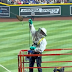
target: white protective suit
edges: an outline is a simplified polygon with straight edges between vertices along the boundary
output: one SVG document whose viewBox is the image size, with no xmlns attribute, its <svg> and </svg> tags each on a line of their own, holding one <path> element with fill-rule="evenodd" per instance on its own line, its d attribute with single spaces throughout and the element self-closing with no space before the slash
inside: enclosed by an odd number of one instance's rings
<svg viewBox="0 0 72 72">
<path fill-rule="evenodd" d="M 39 37 L 39 35 L 38 31 L 36 31 L 33 24 L 30 24 L 30 30 L 32 35 L 33 45 L 34 46 L 36 47 L 35 52 L 43 52 L 46 48 L 47 42 L 45 38 L 43 38 Z M 39 41 L 39 45 L 35 45 L 38 43 Z M 41 41 L 41 39 L 42 39 L 42 40 Z"/>
</svg>

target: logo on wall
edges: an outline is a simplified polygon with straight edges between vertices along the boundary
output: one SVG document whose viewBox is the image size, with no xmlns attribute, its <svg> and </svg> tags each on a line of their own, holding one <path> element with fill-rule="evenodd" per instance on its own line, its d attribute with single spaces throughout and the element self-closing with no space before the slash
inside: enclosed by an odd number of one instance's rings
<svg viewBox="0 0 72 72">
<path fill-rule="evenodd" d="M 34 12 L 35 14 L 35 16 L 54 16 L 61 15 L 61 7 L 59 6 L 37 6 L 35 7 L 19 7 L 19 15 L 24 16 L 31 16 L 31 12 Z"/>
<path fill-rule="evenodd" d="M 6 6 L 0 6 L 0 17 L 10 17 L 10 7 Z"/>
</svg>

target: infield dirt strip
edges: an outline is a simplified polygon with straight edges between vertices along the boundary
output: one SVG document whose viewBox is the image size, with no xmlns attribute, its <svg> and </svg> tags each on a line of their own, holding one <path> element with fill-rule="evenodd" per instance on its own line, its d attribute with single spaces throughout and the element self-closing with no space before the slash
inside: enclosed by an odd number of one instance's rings
<svg viewBox="0 0 72 72">
<path fill-rule="evenodd" d="M 43 17 L 41 18 L 35 18 L 34 21 L 40 21 L 53 20 L 72 20 L 72 17 Z M 0 22 L 9 22 L 18 21 L 16 18 L 0 18 Z M 29 21 L 27 20 L 31 18 L 24 18 L 23 21 Z"/>
</svg>

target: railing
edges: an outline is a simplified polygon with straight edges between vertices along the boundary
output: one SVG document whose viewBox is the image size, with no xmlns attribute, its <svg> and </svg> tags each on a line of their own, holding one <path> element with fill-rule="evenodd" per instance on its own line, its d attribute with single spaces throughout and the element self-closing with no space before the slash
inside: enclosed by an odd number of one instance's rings
<svg viewBox="0 0 72 72">
<path fill-rule="evenodd" d="M 54 66 L 50 67 L 26 67 L 25 68 L 24 63 L 28 63 L 30 62 L 25 62 L 25 56 L 54 56 L 67 55 L 72 55 L 72 53 L 66 53 L 58 54 L 60 53 L 56 54 L 28 54 L 30 55 L 25 54 L 23 54 L 29 50 L 21 50 L 18 55 L 18 72 L 24 72 L 24 69 L 27 68 L 57 68 L 58 66 L 54 67 L 56 66 L 52 67 Z M 41 63 L 60 63 L 63 62 L 61 63 L 66 62 L 72 62 L 72 61 L 44 61 Z M 72 50 L 72 48 L 68 48 L 70 49 L 47 49 L 43 51 L 57 51 L 68 50 Z M 68 68 L 72 67 L 72 66 L 60 66 L 61 67 Z M 36 63 L 36 62 L 35 61 L 35 63 Z"/>
</svg>

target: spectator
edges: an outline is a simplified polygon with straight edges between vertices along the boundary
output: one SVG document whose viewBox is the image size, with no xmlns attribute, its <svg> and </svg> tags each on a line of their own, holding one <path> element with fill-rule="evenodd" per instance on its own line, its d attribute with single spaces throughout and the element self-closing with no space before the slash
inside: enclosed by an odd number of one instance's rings
<svg viewBox="0 0 72 72">
<path fill-rule="evenodd" d="M 11 3 L 12 4 L 14 4 L 14 0 L 12 0 Z"/>
<path fill-rule="evenodd" d="M 18 4 L 22 4 L 21 1 L 18 1 Z"/>
<path fill-rule="evenodd" d="M 48 5 L 49 1 L 49 0 L 46 0 Z"/>
<path fill-rule="evenodd" d="M 21 0 L 21 4 L 23 4 L 23 1 L 25 0 Z"/>
<path fill-rule="evenodd" d="M 5 3 L 6 3 L 6 1 L 0 0 L 0 2 Z"/>
<path fill-rule="evenodd" d="M 42 3 L 41 2 L 41 0 L 37 0 L 38 4 Z"/>
<path fill-rule="evenodd" d="M 0 0 L 0 2 L 4 2 L 1 0 Z"/>
<path fill-rule="evenodd" d="M 38 5 L 40 2 L 39 0 L 36 1 Z"/>
<path fill-rule="evenodd" d="M 29 4 L 32 4 L 33 2 L 34 1 L 30 1 Z"/>
<path fill-rule="evenodd" d="M 47 4 L 45 0 L 44 0 L 40 3 L 43 4 Z"/>
<path fill-rule="evenodd" d="M 53 4 L 52 0 L 50 0 L 49 3 L 49 4 Z"/>
<path fill-rule="evenodd" d="M 57 3 L 61 3 L 61 0 L 57 0 L 56 4 Z"/>
<path fill-rule="evenodd" d="M 14 2 L 15 6 L 17 3 L 15 0 Z"/>
<path fill-rule="evenodd" d="M 25 4 L 25 1 L 23 1 L 23 4 Z"/>
<path fill-rule="evenodd" d="M 33 0 L 32 3 L 32 4 L 36 4 L 36 0 Z"/>
<path fill-rule="evenodd" d="M 29 4 L 28 0 L 24 3 L 26 4 Z"/>
<path fill-rule="evenodd" d="M 40 1 L 36 0 L 36 4 L 39 4 L 39 2 Z"/>
<path fill-rule="evenodd" d="M 68 3 L 67 0 L 64 0 L 64 3 Z"/>
<path fill-rule="evenodd" d="M 0 2 L 3 2 L 3 3 L 5 2 L 5 3 L 7 3 L 7 4 L 53 4 L 53 3 L 72 3 L 72 0 L 0 0 Z M 7 2 L 5 2 L 5 1 L 7 1 Z M 4 1 L 4 2 L 3 2 Z"/>
</svg>

